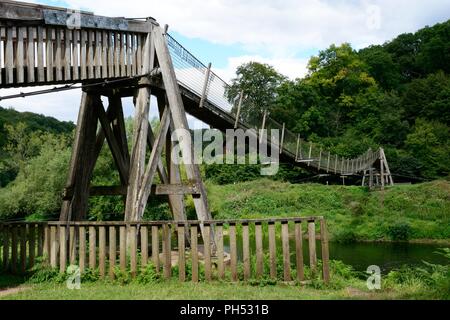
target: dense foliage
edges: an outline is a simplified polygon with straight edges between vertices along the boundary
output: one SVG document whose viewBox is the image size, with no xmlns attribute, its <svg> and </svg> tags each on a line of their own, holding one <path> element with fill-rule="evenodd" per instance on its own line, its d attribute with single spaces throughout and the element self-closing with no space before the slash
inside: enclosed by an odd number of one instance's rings
<svg viewBox="0 0 450 320">
<path fill-rule="evenodd" d="M 431 179 L 448 175 L 450 170 L 450 21 L 431 27 L 427 27 L 413 34 L 404 34 L 383 45 L 372 46 L 358 51 L 353 49 L 349 44 L 333 45 L 311 58 L 308 66 L 309 72 L 305 78 L 290 81 L 279 75 L 269 66 L 256 63 L 245 64 L 238 68 L 238 76 L 233 82 L 230 99 L 240 90 L 244 90 L 252 103 L 243 105 L 243 113 L 255 115 L 254 101 L 261 97 L 261 88 L 265 90 L 262 101 L 271 103 L 271 107 L 265 106 L 260 110 L 269 109 L 271 117 L 286 124 L 287 128 L 315 142 L 322 144 L 340 156 L 351 157 L 359 155 L 369 148 L 384 147 L 393 172 L 400 175 Z"/>
</svg>

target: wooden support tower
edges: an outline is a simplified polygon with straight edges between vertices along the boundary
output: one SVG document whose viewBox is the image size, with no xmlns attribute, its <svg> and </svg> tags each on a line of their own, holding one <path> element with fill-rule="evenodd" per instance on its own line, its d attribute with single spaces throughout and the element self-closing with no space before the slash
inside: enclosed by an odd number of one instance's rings
<svg viewBox="0 0 450 320">
<path fill-rule="evenodd" d="M 137 73 L 145 76 L 125 82 L 119 86 L 102 86 L 83 90 L 71 162 L 59 221 L 81 221 L 87 219 L 89 195 L 122 195 L 126 204 L 124 220 L 128 222 L 142 221 L 149 196 L 166 196 L 168 200 L 175 221 L 185 221 L 184 195 L 192 195 L 199 221 L 211 220 L 206 194 L 199 168 L 193 161 L 193 144 L 189 135 L 187 119 L 163 29 L 152 20 L 147 20 L 148 32 L 141 39 L 142 50 Z M 96 161 L 105 142 L 105 138 L 120 176 L 121 185 L 113 187 L 91 186 L 91 180 Z M 129 151 L 121 99 L 133 95 L 135 104 L 134 129 L 131 144 L 131 152 Z M 159 132 L 153 132 L 149 122 L 150 99 L 156 98 L 160 116 Z M 178 141 L 182 158 L 189 183 L 182 183 L 179 166 L 179 158 L 172 151 Z M 109 106 L 105 111 L 101 97 L 107 97 Z M 157 173 L 162 184 L 154 185 Z M 149 149 L 150 155 L 147 161 L 146 156 Z M 165 161 L 161 158 L 165 150 Z M 119 65 L 120 73 L 124 70 Z M 171 137 L 177 140 L 173 142 Z"/>
</svg>

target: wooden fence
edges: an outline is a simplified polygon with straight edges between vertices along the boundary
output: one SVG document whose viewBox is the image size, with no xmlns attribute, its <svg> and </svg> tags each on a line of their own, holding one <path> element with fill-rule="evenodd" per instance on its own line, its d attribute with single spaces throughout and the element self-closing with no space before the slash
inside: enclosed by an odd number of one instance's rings
<svg viewBox="0 0 450 320">
<path fill-rule="evenodd" d="M 173 266 L 178 266 L 178 276 L 180 281 L 187 281 L 187 268 L 194 283 L 200 280 L 200 265 L 203 271 L 202 277 L 207 281 L 230 278 L 231 281 L 246 280 L 268 276 L 274 279 L 305 281 L 304 252 L 309 263 L 309 274 L 316 274 L 318 267 L 316 240 L 320 238 L 322 274 L 324 282 L 329 282 L 329 261 L 328 238 L 325 220 L 321 217 L 310 217 L 306 218 L 286 218 L 280 219 L 207 221 L 202 223 L 198 221 L 179 222 L 169 221 L 129 223 L 119 222 L 76 222 L 66 223 L 56 222 L 34 223 L 0 223 L 2 269 L 14 273 L 24 273 L 35 265 L 36 257 L 43 257 L 44 262 L 64 273 L 69 265 L 78 265 L 82 273 L 87 269 L 98 269 L 100 276 L 114 278 L 116 268 L 125 271 L 129 270 L 134 277 L 141 267 L 146 267 L 150 261 L 158 272 L 162 272 L 163 278 L 171 278 Z M 205 239 L 201 239 L 199 228 L 203 228 Z M 308 250 L 304 250 L 304 238 L 307 239 Z"/>
</svg>

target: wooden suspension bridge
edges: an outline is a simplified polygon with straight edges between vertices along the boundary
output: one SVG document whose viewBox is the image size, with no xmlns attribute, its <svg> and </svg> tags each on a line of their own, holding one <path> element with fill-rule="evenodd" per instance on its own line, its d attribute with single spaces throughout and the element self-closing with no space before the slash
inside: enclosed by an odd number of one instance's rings
<svg viewBox="0 0 450 320">
<path fill-rule="evenodd" d="M 193 196 L 196 211 L 199 221 L 211 220 L 206 193 L 198 165 L 191 161 L 184 162 L 189 183 L 183 183 L 179 167 L 170 156 L 173 145 L 170 135 L 178 129 L 188 129 L 186 112 L 220 131 L 236 128 L 281 129 L 281 141 L 266 140 L 268 144 L 277 144 L 282 160 L 322 174 L 343 177 L 363 174 L 363 184 L 384 186 L 394 184 L 383 149 L 375 151 L 370 150 L 355 159 L 344 159 L 306 141 L 266 114 L 261 115 L 261 124 L 245 124 L 239 115 L 246 94 L 242 92 L 232 113 L 232 105 L 225 96 L 227 84 L 211 70 L 211 64 L 205 66 L 167 33 L 167 27 L 162 27 L 153 19 L 132 19 L 98 16 L 93 13 L 12 1 L 1 1 L 0 6 L 0 88 L 13 88 L 50 85 L 61 85 L 60 90 L 69 89 L 80 83 L 83 90 L 67 183 L 60 217 L 60 221 L 80 221 L 87 217 L 89 196 L 102 195 L 123 195 L 126 199 L 125 221 L 141 221 L 149 195 L 167 196 L 175 221 L 185 221 L 184 195 L 189 194 Z M 120 176 L 121 185 L 113 187 L 91 186 L 92 172 L 105 140 L 110 149 Z M 121 99 L 125 97 L 133 97 L 135 106 L 134 130 L 129 153 Z M 148 119 L 151 95 L 156 97 L 160 116 L 160 132 L 153 132 Z M 188 139 L 181 145 L 182 153 L 192 155 L 193 142 Z M 102 95 L 108 99 L 107 109 L 102 104 Z M 153 184 L 157 174 L 162 184 Z M 148 147 L 151 152 L 147 163 L 146 154 Z M 258 133 L 259 139 L 265 139 L 264 135 Z M 162 158 L 164 148 L 166 156 L 165 162 Z"/>
<path fill-rule="evenodd" d="M 32 267 L 37 256 L 44 256 L 50 265 L 64 272 L 68 263 L 77 263 L 82 268 L 99 266 L 100 275 L 105 276 L 109 265 L 109 273 L 113 278 L 118 248 L 120 270 L 125 271 L 129 265 L 132 274 L 136 275 L 138 249 L 141 254 L 140 262 L 144 268 L 150 258 L 158 270 L 161 260 L 165 277 L 170 277 L 172 263 L 171 234 L 177 234 L 177 256 L 180 281 L 186 280 L 186 241 L 189 245 L 193 282 L 199 279 L 199 251 L 202 251 L 206 280 L 212 280 L 211 258 L 217 259 L 217 278 L 224 279 L 224 237 L 229 239 L 231 280 L 237 282 L 237 234 L 242 233 L 243 280 L 251 278 L 249 225 L 255 229 L 256 277 L 264 276 L 263 232 L 268 232 L 270 276 L 277 278 L 277 243 L 281 245 L 284 281 L 291 281 L 291 255 L 295 254 L 296 277 L 299 282 L 304 280 L 302 239 L 307 235 L 310 267 L 313 272 L 317 267 L 315 223 L 320 224 L 320 233 L 323 280 L 329 281 L 328 240 L 325 220 L 321 217 L 228 221 L 212 220 L 199 167 L 192 158 L 182 161 L 189 182 L 183 181 L 178 163 L 171 155 L 174 145 L 170 136 L 179 129 L 188 129 L 187 113 L 223 132 L 229 129 L 255 129 L 256 138 L 280 151 L 280 160 L 321 174 L 343 178 L 355 175 L 363 175 L 363 185 L 376 186 L 394 185 L 383 149 L 367 152 L 354 159 L 346 159 L 330 153 L 313 143 L 307 142 L 266 113 L 260 115 L 255 123 L 247 123 L 240 115 L 246 101 L 244 91 L 232 103 L 226 98 L 227 83 L 196 58 L 152 18 L 138 19 L 99 16 L 89 12 L 12 1 L 2 0 L 0 4 L 0 88 L 51 86 L 56 88 L 4 97 L 0 100 L 81 88 L 82 94 L 72 154 L 59 222 L 33 223 L 0 223 L 1 253 L 2 265 L 5 270 L 25 270 Z M 89 196 L 122 195 L 126 202 L 124 222 L 86 222 Z M 106 140 L 120 176 L 120 186 L 91 186 L 93 170 Z M 142 218 L 149 196 L 167 197 L 174 221 L 143 222 Z M 122 101 L 125 97 L 132 97 L 135 105 L 134 130 L 129 152 Z M 148 120 L 151 96 L 156 97 L 160 120 L 159 132 L 153 132 Z M 185 195 L 192 195 L 198 221 L 187 221 L 184 201 Z M 193 157 L 193 144 L 189 135 L 180 145 L 182 155 Z M 263 129 L 281 131 L 281 140 L 273 140 Z M 197 242 L 198 227 L 203 237 L 202 250 Z M 279 239 L 274 227 L 279 223 L 282 227 Z M 101 97 L 107 97 L 108 107 L 103 106 Z M 154 184 L 156 174 L 161 184 Z M 302 231 L 302 225 L 307 225 L 306 232 Z M 145 156 L 150 149 L 149 159 Z"/>
</svg>

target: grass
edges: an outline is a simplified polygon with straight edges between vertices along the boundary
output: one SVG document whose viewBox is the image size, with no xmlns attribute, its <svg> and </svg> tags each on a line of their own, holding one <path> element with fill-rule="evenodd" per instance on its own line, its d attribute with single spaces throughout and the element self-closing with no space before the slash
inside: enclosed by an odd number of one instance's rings
<svg viewBox="0 0 450 320">
<path fill-rule="evenodd" d="M 121 285 L 104 282 L 88 283 L 82 285 L 80 290 L 69 290 L 65 284 L 44 283 L 31 285 L 27 284 L 22 285 L 23 291 L 0 297 L 0 299 L 17 300 L 108 300 L 112 299 L 119 300 L 237 300 L 315 300 L 356 299 L 394 299 L 413 298 L 419 295 L 419 288 L 406 287 L 399 291 L 391 290 L 375 292 L 371 292 L 363 288 L 357 288 L 363 286 L 363 281 L 356 287 L 347 287 L 340 289 L 316 289 L 308 286 L 304 287 L 290 285 L 258 286 L 251 286 L 247 284 L 235 284 L 214 282 L 210 283 L 180 283 L 175 280 L 158 283 L 145 284 L 133 284 Z"/>
<path fill-rule="evenodd" d="M 293 184 L 265 179 L 229 185 L 219 185 L 207 183 L 209 203 L 213 214 L 215 218 L 251 218 L 282 216 L 300 216 L 321 215 L 327 218 L 330 233 L 334 240 L 352 241 L 407 240 L 421 240 L 433 239 L 449 243 L 450 235 L 450 182 L 442 180 L 414 185 L 405 185 L 390 187 L 383 191 L 375 191 L 371 192 L 366 188 L 354 186 L 327 186 L 316 184 Z M 191 203 L 190 210 L 194 209 Z"/>
</svg>

